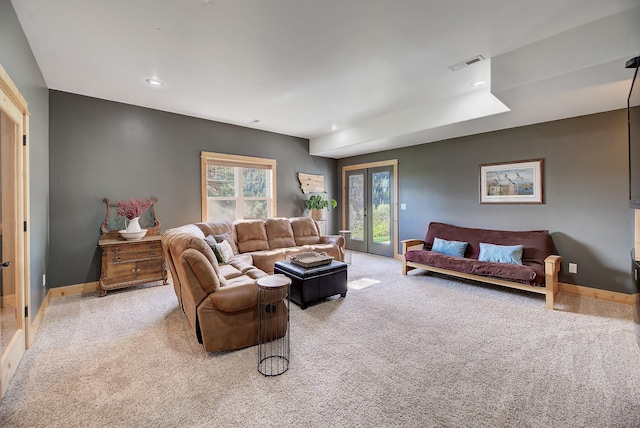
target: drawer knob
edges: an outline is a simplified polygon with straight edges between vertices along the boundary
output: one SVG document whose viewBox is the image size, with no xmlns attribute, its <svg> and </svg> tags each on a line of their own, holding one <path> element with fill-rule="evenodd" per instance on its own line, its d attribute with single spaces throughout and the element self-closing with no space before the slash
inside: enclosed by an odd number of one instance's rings
<svg viewBox="0 0 640 428">
<path fill-rule="evenodd" d="M 159 254 L 156 252 L 152 252 L 154 253 L 150 253 L 151 258 L 152 257 L 155 257 Z"/>
</svg>

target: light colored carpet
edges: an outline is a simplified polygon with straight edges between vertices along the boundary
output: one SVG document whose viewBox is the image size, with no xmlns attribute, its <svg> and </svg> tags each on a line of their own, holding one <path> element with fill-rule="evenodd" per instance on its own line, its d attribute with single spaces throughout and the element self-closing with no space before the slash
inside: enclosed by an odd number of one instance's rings
<svg viewBox="0 0 640 428">
<path fill-rule="evenodd" d="M 303 310 L 293 304 L 291 312 L 291 363 L 288 373 L 269 379 L 257 373 L 257 348 L 208 355 L 195 340 L 178 305 L 171 286 L 144 287 L 108 293 L 103 299 L 90 295 L 54 298 L 31 349 L 27 352 L 0 407 L 0 425 L 6 427 L 204 427 L 260 426 L 349 427 L 411 426 L 432 427 L 640 427 L 640 349 L 635 340 L 632 307 L 560 294 L 555 312 L 546 310 L 543 296 L 496 287 L 467 283 L 419 273 L 402 277 L 399 261 L 356 253 L 348 274 L 350 280 L 370 279 L 381 281 L 362 289 L 350 289 L 345 299 L 332 299 Z"/>
</svg>

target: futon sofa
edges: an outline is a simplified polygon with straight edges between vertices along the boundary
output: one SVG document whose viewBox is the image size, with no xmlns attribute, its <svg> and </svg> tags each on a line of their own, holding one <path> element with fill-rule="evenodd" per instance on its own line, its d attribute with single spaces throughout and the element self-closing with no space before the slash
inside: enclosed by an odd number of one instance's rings
<svg viewBox="0 0 640 428">
<path fill-rule="evenodd" d="M 208 222 L 191 224 L 167 230 L 162 236 L 162 246 L 178 301 L 199 341 L 208 352 L 237 349 L 258 344 L 258 294 L 257 279 L 273 273 L 275 262 L 283 260 L 294 254 L 311 251 L 324 252 L 340 261 L 344 260 L 344 239 L 340 236 L 322 236 L 317 222 L 309 217 L 273 218 L 265 220 L 248 220 Z M 214 251 L 222 241 L 227 241 L 233 249 L 233 255 L 223 262 L 219 261 Z M 275 309 L 265 313 L 267 317 L 286 316 L 282 300 Z"/>
<path fill-rule="evenodd" d="M 433 222 L 429 224 L 424 240 L 412 239 L 402 241 L 403 264 L 402 272 L 405 276 L 410 270 L 418 268 L 449 275 L 533 292 L 546 295 L 546 309 L 554 309 L 554 298 L 558 290 L 558 274 L 562 257 L 553 254 L 553 242 L 548 230 L 522 231 L 508 231 L 460 227 L 443 223 Z M 438 245 L 442 248 L 448 245 L 457 245 L 464 254 L 452 255 L 445 250 L 434 251 L 434 242 L 439 240 Z M 517 255 L 516 260 L 511 257 L 504 258 L 505 249 Z M 500 257 L 492 257 L 492 250 L 502 253 Z"/>
</svg>

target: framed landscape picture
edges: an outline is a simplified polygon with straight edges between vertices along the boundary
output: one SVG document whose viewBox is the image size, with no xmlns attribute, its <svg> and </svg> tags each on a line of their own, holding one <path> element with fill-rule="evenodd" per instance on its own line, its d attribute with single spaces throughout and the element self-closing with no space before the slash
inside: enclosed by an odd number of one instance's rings
<svg viewBox="0 0 640 428">
<path fill-rule="evenodd" d="M 543 204 L 543 158 L 523 161 L 480 165 L 480 204 L 490 203 L 503 204 L 507 203 L 514 204 Z"/>
</svg>

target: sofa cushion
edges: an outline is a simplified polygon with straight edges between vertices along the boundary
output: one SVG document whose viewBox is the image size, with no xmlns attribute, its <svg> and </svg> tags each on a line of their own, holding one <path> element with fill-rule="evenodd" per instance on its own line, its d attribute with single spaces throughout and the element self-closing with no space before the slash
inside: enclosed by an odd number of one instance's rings
<svg viewBox="0 0 640 428">
<path fill-rule="evenodd" d="M 233 221 L 214 221 L 212 222 L 196 223 L 195 226 L 201 230 L 205 236 L 212 235 L 220 235 L 225 233 L 229 233 L 233 234 Z"/>
<path fill-rule="evenodd" d="M 236 220 L 234 223 L 239 253 L 254 252 L 252 251 L 270 250 L 264 220 Z"/>
<path fill-rule="evenodd" d="M 508 246 L 497 245 L 484 243 L 480 243 L 480 251 L 478 259 L 479 261 L 503 263 L 522 265 L 522 257 L 523 247 L 522 245 Z"/>
<path fill-rule="evenodd" d="M 431 250 L 434 238 L 437 237 L 442 239 L 468 242 L 464 257 L 478 259 L 480 251 L 480 242 L 501 245 L 523 245 L 523 254 L 522 258 L 523 264 L 534 263 L 544 265 L 544 259 L 553 253 L 553 242 L 548 230 L 518 231 L 509 231 L 469 228 L 450 225 L 443 223 L 433 222 L 429 224 L 425 240 L 425 249 Z"/>
<path fill-rule="evenodd" d="M 426 250 L 414 250 L 406 252 L 405 257 L 407 261 L 454 271 L 464 273 L 490 277 L 494 277 L 510 281 L 515 281 L 532 285 L 539 285 L 544 283 L 545 276 L 544 272 L 530 266 L 479 261 L 475 259 L 455 257 L 441 254 Z"/>
<path fill-rule="evenodd" d="M 545 275 L 544 271 L 536 270 L 529 266 L 502 263 L 484 262 L 478 261 L 473 264 L 472 274 L 483 276 L 492 277 L 524 283 L 531 285 L 544 285 Z"/>
<path fill-rule="evenodd" d="M 221 265 L 219 269 L 219 275 L 225 279 L 227 280 L 231 280 L 232 279 L 243 275 L 243 272 L 239 269 L 231 264 L 227 264 L 225 265 Z"/>
<path fill-rule="evenodd" d="M 234 267 L 244 274 L 249 270 L 254 268 L 253 263 L 252 256 L 249 254 L 238 254 L 230 259 L 228 264 Z"/>
<path fill-rule="evenodd" d="M 283 249 L 276 249 L 274 250 L 267 250 L 263 251 L 253 252 L 251 254 L 253 261 L 254 266 L 259 269 L 269 274 L 273 274 L 274 270 L 274 265 L 276 261 L 282 261 L 286 259 L 285 252 Z"/>
<path fill-rule="evenodd" d="M 296 245 L 291 224 L 288 218 L 271 218 L 265 220 L 265 227 L 270 249 L 284 248 L 289 247 L 295 247 Z"/>
<path fill-rule="evenodd" d="M 261 270 L 257 268 L 253 267 L 245 272 L 243 276 L 253 279 L 254 281 L 260 278 L 268 276 L 268 274 Z"/>
<path fill-rule="evenodd" d="M 456 257 L 464 257 L 465 250 L 468 244 L 467 242 L 454 241 L 450 241 L 442 239 L 435 237 L 432 249 L 432 251 L 442 254 L 448 255 Z"/>
<path fill-rule="evenodd" d="M 290 222 L 293 230 L 294 239 L 297 246 L 316 244 L 320 242 L 320 232 L 316 223 L 311 217 L 296 217 L 294 218 L 290 218 Z"/>
</svg>

